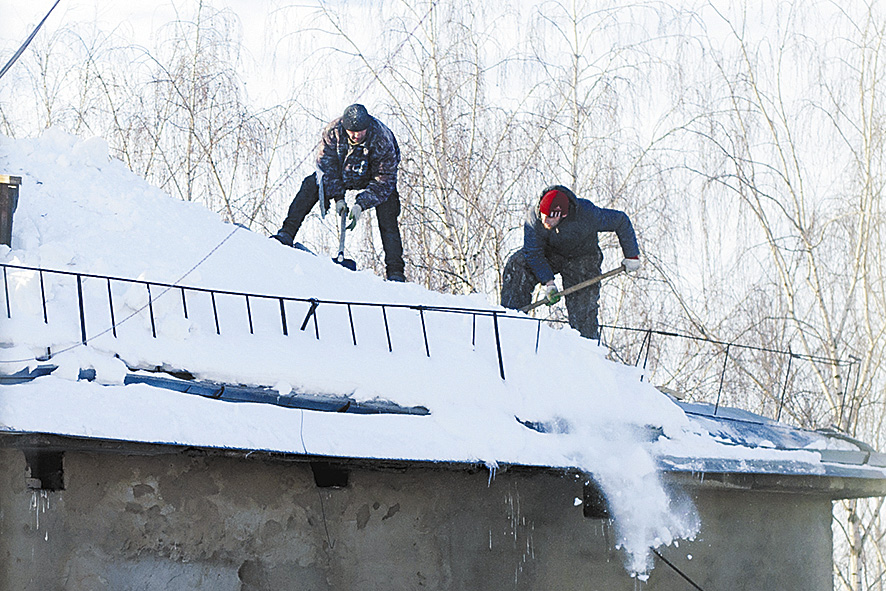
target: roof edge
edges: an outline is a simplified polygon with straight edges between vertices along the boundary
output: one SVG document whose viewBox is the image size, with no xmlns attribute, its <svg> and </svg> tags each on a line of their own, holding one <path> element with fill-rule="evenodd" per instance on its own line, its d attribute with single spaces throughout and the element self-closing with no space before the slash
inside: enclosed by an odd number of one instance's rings
<svg viewBox="0 0 886 591">
<path fill-rule="evenodd" d="M 699 473 L 683 472 L 667 472 L 664 479 L 670 484 L 687 488 L 701 488 L 719 490 L 746 491 L 783 494 L 799 494 L 826 498 L 832 501 L 837 500 L 886 496 L 886 479 L 877 479 L 824 475 L 812 475 L 760 473 L 716 472 Z"/>
<path fill-rule="evenodd" d="M 380 470 L 402 470 L 410 467 L 472 472 L 490 470 L 501 472 L 512 470 L 523 470 L 554 473 L 577 478 L 587 478 L 586 474 L 574 467 L 510 464 L 502 464 L 491 468 L 481 461 L 435 461 L 403 459 L 319 456 L 292 452 L 210 447 L 199 447 L 177 444 L 111 440 L 43 433 L 19 432 L 0 432 L 0 448 L 28 450 L 45 450 L 144 456 L 148 455 L 193 454 L 279 462 L 313 462 L 318 461 L 351 465 Z M 770 471 L 747 471 L 748 465 L 745 460 L 744 470 L 717 470 L 712 465 L 708 471 L 699 465 L 684 469 L 669 468 L 664 462 L 660 465 L 665 483 L 688 488 L 802 494 L 820 496 L 833 500 L 854 498 L 886 496 L 886 477 L 875 478 L 870 470 L 857 470 L 853 473 L 840 474 L 818 473 L 778 473 Z"/>
</svg>

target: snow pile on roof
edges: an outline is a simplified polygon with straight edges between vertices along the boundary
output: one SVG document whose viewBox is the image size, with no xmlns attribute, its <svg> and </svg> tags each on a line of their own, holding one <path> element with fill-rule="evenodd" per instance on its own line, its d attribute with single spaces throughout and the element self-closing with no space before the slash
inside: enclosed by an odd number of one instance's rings
<svg viewBox="0 0 886 591">
<path fill-rule="evenodd" d="M 692 423 L 677 405 L 640 378 L 636 369 L 606 361 L 605 350 L 571 330 L 541 329 L 536 352 L 536 324 L 490 304 L 483 295 L 453 296 L 430 292 L 417 285 L 388 283 L 368 271 L 351 272 L 331 262 L 329 254 L 313 256 L 225 222 L 201 207 L 170 198 L 109 157 L 107 144 L 99 138 L 83 141 L 53 129 L 36 139 L 13 140 L 0 136 L 0 172 L 23 177 L 11 248 L 0 246 L 0 263 L 265 295 L 373 304 L 369 306 L 320 305 L 317 309 L 319 340 L 311 323 L 299 330 L 310 304 L 288 302 L 289 335 L 282 334 L 279 300 L 250 298 L 251 333 L 243 297 L 188 292 L 186 317 L 179 289 L 155 289 L 150 300 L 144 284 L 115 282 L 110 289 L 103 279 L 87 278 L 81 282 L 89 344 L 81 345 L 77 285 L 72 277 L 9 268 L 6 278 L 12 317 L 0 316 L 0 374 L 37 366 L 49 346 L 57 371 L 25 384 L 0 386 L 0 429 L 15 432 L 41 432 L 100 438 L 349 457 L 486 463 L 493 471 L 499 463 L 581 468 L 598 482 L 606 494 L 632 572 L 642 576 L 650 566 L 649 548 L 695 535 L 698 523 L 691 505 L 665 492 L 656 465 L 660 448 L 690 456 L 696 448 L 708 455 L 774 457 L 809 463 L 811 471 L 820 459 L 815 452 L 725 447 Z M 122 385 L 127 372 L 159 368 L 185 370 L 204 380 L 275 387 L 281 396 L 316 393 L 363 401 L 379 399 L 430 410 L 426 416 L 329 413 L 258 404 L 221 402 L 144 385 Z M 380 303 L 498 310 L 505 380 L 501 379 L 492 317 L 392 307 L 381 311 Z M 81 369 L 95 369 L 95 382 L 77 381 Z M 113 299 L 116 335 L 112 334 L 108 302 Z M 544 434 L 516 420 L 547 425 Z M 45 293 L 48 322 L 44 322 L 40 290 Z"/>
</svg>

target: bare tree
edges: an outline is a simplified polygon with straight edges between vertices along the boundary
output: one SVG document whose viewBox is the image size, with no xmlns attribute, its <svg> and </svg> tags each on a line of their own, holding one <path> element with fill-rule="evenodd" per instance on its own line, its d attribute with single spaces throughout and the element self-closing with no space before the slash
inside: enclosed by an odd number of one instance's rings
<svg viewBox="0 0 886 591">
<path fill-rule="evenodd" d="M 847 36 L 829 45 L 819 45 L 804 28 L 803 9 L 818 10 L 801 2 L 782 6 L 775 14 L 781 25 L 779 38 L 755 43 L 742 18 L 718 13 L 731 32 L 736 54 L 727 55 L 712 48 L 722 84 L 719 104 L 713 102 L 710 117 L 691 128 L 703 148 L 719 155 L 720 163 L 702 162 L 694 171 L 709 180 L 710 198 L 727 201 L 742 222 L 743 233 L 735 261 L 737 277 L 745 280 L 740 311 L 717 328 L 760 345 L 787 346 L 809 358 L 856 361 L 852 363 L 811 363 L 806 374 L 792 377 L 784 411 L 797 423 L 812 428 L 835 425 L 846 434 L 882 443 L 883 399 L 882 359 L 886 350 L 886 307 L 883 300 L 883 250 L 881 197 L 884 180 L 882 130 L 882 46 L 885 21 L 872 4 L 854 15 L 840 10 L 829 11 L 829 22 L 841 25 Z M 838 560 L 836 573 L 844 588 L 859 591 L 884 574 L 876 509 L 864 501 L 845 501 L 837 523 L 845 535 L 847 558 Z M 784 372 L 783 364 L 749 359 L 742 362 L 745 369 L 752 363 L 771 373 Z"/>
</svg>

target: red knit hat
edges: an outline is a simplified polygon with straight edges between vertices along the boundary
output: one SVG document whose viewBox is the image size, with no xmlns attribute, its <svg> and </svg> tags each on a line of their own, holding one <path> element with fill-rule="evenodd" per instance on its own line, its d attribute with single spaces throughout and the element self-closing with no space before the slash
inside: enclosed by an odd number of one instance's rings
<svg viewBox="0 0 886 591">
<path fill-rule="evenodd" d="M 566 217 L 569 207 L 569 201 L 566 194 L 556 189 L 553 189 L 544 194 L 540 203 L 539 209 L 542 214 L 549 217 Z"/>
</svg>

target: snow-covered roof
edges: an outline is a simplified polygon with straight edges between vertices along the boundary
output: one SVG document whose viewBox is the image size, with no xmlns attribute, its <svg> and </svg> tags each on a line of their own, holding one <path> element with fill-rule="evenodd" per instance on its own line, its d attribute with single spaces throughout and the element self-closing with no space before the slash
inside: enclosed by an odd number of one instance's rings
<svg viewBox="0 0 886 591">
<path fill-rule="evenodd" d="M 217 425 L 187 423 L 187 417 L 170 416 L 150 420 L 157 425 L 175 425 L 175 432 L 159 430 L 150 435 L 134 436 L 135 428 L 124 424 L 114 429 L 102 428 L 104 424 L 116 423 L 111 416 L 132 412 L 130 399 L 120 408 L 97 396 L 74 406 L 83 417 L 67 416 L 70 424 L 94 422 L 90 428 L 67 429 L 54 417 L 46 417 L 45 407 L 63 408 L 70 414 L 72 395 L 66 382 L 47 382 L 47 397 L 61 400 L 30 400 L 36 405 L 17 410 L 23 422 L 18 430 L 6 425 L 7 433 L 25 432 L 119 441 L 275 452 L 295 455 L 474 464 L 480 460 L 472 455 L 422 453 L 421 446 L 403 446 L 398 452 L 363 444 L 344 453 L 341 448 L 309 448 L 304 438 L 305 422 L 319 430 L 344 428 L 348 433 L 359 422 L 382 422 L 381 414 L 397 419 L 427 417 L 432 413 L 424 406 L 404 406 L 381 399 L 361 401 L 345 396 L 293 392 L 283 395 L 273 388 L 230 384 L 148 372 L 135 372 L 125 375 L 123 385 L 147 385 L 147 406 L 154 406 L 166 397 L 173 397 L 160 407 L 169 415 L 177 415 L 185 394 L 210 400 L 192 401 L 197 405 L 219 406 L 223 408 L 190 413 L 195 418 L 231 413 L 247 415 L 264 405 L 277 408 L 266 410 L 286 421 L 277 430 L 297 436 L 287 440 L 276 435 L 266 441 L 252 440 L 239 447 L 205 432 L 215 432 Z M 675 401 L 699 433 L 705 433 L 718 445 L 715 452 L 698 445 L 691 448 L 688 454 L 677 446 L 669 451 L 661 428 L 650 424 L 639 437 L 664 449 L 656 458 L 660 469 L 670 472 L 812 475 L 883 480 L 886 456 L 861 442 L 834 431 L 798 429 L 743 410 Z M 572 426 L 567 417 L 541 422 L 515 417 L 516 422 L 537 433 L 554 436 L 567 436 Z M 0 385 L 24 384 L 53 373 L 58 366 L 42 365 L 0 377 Z M 531 453 L 495 462 L 563 469 L 580 468 L 569 463 L 534 461 Z M 94 382 L 96 373 L 93 369 L 79 371 L 78 382 Z M 747 451 L 805 452 L 811 456 L 752 454 Z M 297 413 L 299 424 L 296 434 L 291 427 L 293 412 Z M 101 390 L 114 398 L 113 385 L 104 385 Z M 725 454 L 719 446 L 733 447 L 734 454 Z M 424 431 L 423 438 L 433 439 L 433 431 Z M 146 417 L 159 411 L 145 409 Z M 11 409 L 2 416 L 15 417 Z M 422 431 L 422 420 L 415 422 Z M 363 418 L 351 419 L 352 414 Z"/>
<path fill-rule="evenodd" d="M 0 136 L 0 172 L 23 177 L 11 248 L 0 246 L 8 313 L 0 315 L 0 374 L 39 377 L 0 382 L 0 432 L 54 434 L 75 437 L 352 458 L 465 463 L 506 464 L 575 469 L 591 474 L 607 495 L 633 570 L 642 573 L 651 546 L 694 534 L 695 519 L 672 509 L 659 472 L 701 470 L 841 476 L 886 480 L 882 457 L 839 437 L 787 428 L 765 419 L 681 404 L 639 379 L 639 369 L 608 361 L 606 349 L 568 329 L 550 330 L 491 303 L 483 295 L 458 296 L 435 293 L 414 284 L 387 283 L 368 270 L 351 272 L 320 256 L 284 247 L 265 236 L 225 222 L 199 205 L 174 200 L 108 157 L 108 146 L 98 137 L 84 141 L 51 129 L 37 139 L 13 140 Z M 192 394 L 171 385 L 181 381 L 155 372 L 189 371 Z M 864 463 L 841 462 L 857 453 L 868 453 Z M 259 402 L 230 401 L 248 394 L 265 397 Z M 223 386 L 230 397 L 204 395 Z M 385 412 L 336 412 L 350 403 L 350 408 Z M 304 406 L 310 399 L 329 408 Z"/>
</svg>

